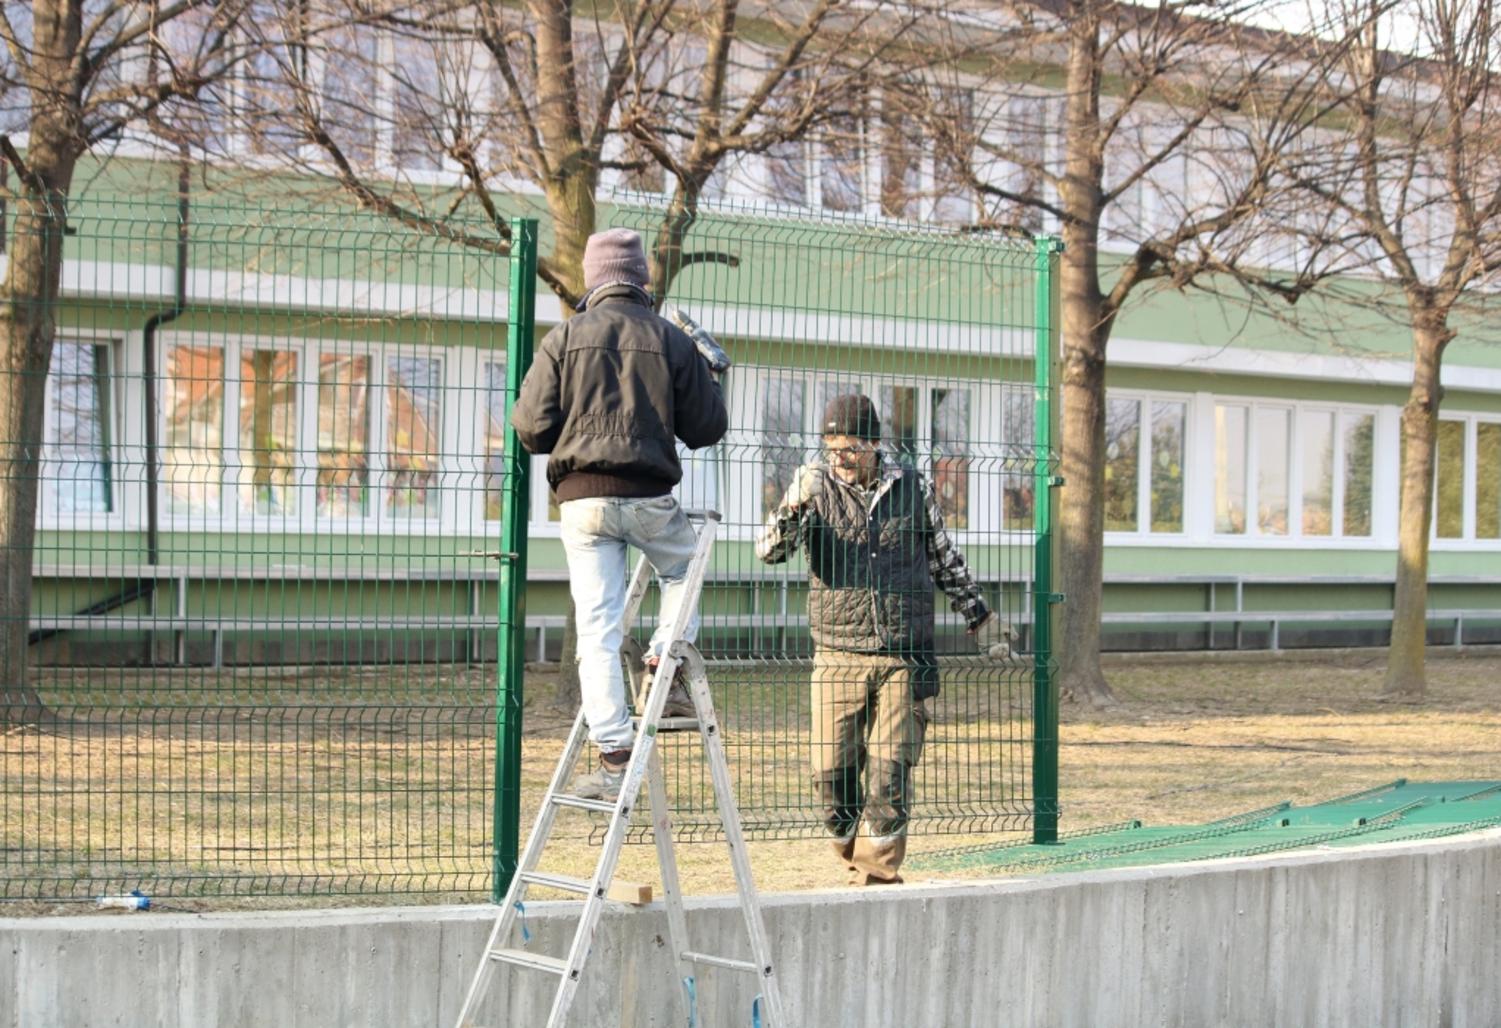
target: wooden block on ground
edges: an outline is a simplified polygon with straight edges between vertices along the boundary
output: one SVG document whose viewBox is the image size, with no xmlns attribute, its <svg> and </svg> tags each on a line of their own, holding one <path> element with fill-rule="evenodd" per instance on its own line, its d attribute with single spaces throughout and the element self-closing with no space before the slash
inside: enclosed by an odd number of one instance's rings
<svg viewBox="0 0 1501 1028">
<path fill-rule="evenodd" d="M 652 885 L 621 880 L 615 880 L 607 892 L 607 898 L 613 901 L 636 905 L 642 905 L 650 903 L 653 897 Z"/>
</svg>

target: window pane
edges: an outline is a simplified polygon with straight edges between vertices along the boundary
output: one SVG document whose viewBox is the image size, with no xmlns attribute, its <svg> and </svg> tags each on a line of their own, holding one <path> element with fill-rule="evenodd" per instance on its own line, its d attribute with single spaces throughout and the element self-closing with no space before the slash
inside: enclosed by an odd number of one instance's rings
<svg viewBox="0 0 1501 1028">
<path fill-rule="evenodd" d="M 916 219 L 920 217 L 921 183 L 920 156 L 923 144 L 915 138 L 902 115 L 888 107 L 882 116 L 881 211 L 887 217 L 901 219 Z"/>
<path fill-rule="evenodd" d="M 109 430 L 108 348 L 87 343 L 58 341 L 53 346 L 48 381 L 48 399 L 52 412 L 45 444 L 50 459 L 46 486 L 52 491 L 58 513 L 108 513 L 113 509 Z"/>
<path fill-rule="evenodd" d="M 1465 423 L 1461 421 L 1440 420 L 1438 424 L 1437 453 L 1437 485 L 1435 503 L 1436 531 L 1439 538 L 1460 538 L 1463 534 L 1463 482 L 1465 455 L 1464 450 Z"/>
<path fill-rule="evenodd" d="M 834 120 L 826 131 L 822 142 L 820 167 L 821 205 L 826 209 L 841 212 L 859 212 L 863 206 L 863 138 L 861 122 L 857 119 L 845 117 Z"/>
<path fill-rule="evenodd" d="M 1107 399 L 1105 421 L 1104 516 L 1106 531 L 1136 531 L 1138 527 L 1137 512 L 1140 427 L 1140 401 L 1132 399 Z"/>
<path fill-rule="evenodd" d="M 441 408 L 442 364 L 437 358 L 389 357 L 386 362 L 387 432 L 386 444 L 387 510 L 395 517 L 432 518 L 439 516 L 439 468 L 441 453 Z"/>
<path fill-rule="evenodd" d="M 1258 531 L 1264 534 L 1286 535 L 1288 530 L 1289 480 L 1289 412 L 1285 410 L 1263 409 L 1256 412 L 1258 459 L 1257 487 L 1258 491 Z"/>
<path fill-rule="evenodd" d="M 391 38 L 395 59 L 391 67 L 392 151 L 397 166 L 410 169 L 430 170 L 438 168 L 449 136 L 446 126 L 449 96 L 463 78 L 456 44 L 451 40 L 417 38 L 403 34 L 393 34 Z"/>
<path fill-rule="evenodd" d="M 802 382 L 794 379 L 770 378 L 764 382 L 761 413 L 762 445 L 762 516 L 766 515 L 776 507 L 791 484 L 793 474 L 803 458 L 801 435 L 804 424 L 804 391 Z"/>
<path fill-rule="evenodd" d="M 883 449 L 887 457 L 907 467 L 916 467 L 917 439 L 917 421 L 918 391 L 916 387 L 904 386 L 881 386 L 879 392 L 879 409 Z"/>
<path fill-rule="evenodd" d="M 486 362 L 483 367 L 486 392 L 484 436 L 484 520 L 498 520 L 502 517 L 505 474 L 504 458 L 507 424 L 506 419 L 506 365 L 502 362 Z"/>
<path fill-rule="evenodd" d="M 1247 413 L 1245 407 L 1216 405 L 1215 412 L 1216 431 L 1215 532 L 1223 534 L 1243 534 L 1246 530 L 1246 441 Z"/>
<path fill-rule="evenodd" d="M 1367 537 L 1371 535 L 1372 481 L 1374 430 L 1374 415 L 1345 414 L 1343 418 L 1344 446 L 1344 489 L 1342 523 L 1343 535 L 1351 537 Z"/>
<path fill-rule="evenodd" d="M 1018 384 L 1004 389 L 1002 439 L 1004 458 L 1003 510 L 1006 528 L 1011 529 L 1030 529 L 1033 522 L 1036 457 L 1034 449 L 1035 433 L 1035 415 L 1031 388 Z"/>
<path fill-rule="evenodd" d="M 805 206 L 808 201 L 807 161 L 806 148 L 804 141 L 795 140 L 776 144 L 767 150 L 766 162 L 769 197 L 778 203 L 794 206 Z"/>
<path fill-rule="evenodd" d="M 347 517 L 367 514 L 369 402 L 368 398 L 370 357 L 323 354 L 319 360 L 318 407 L 318 450 L 317 513 L 321 516 Z"/>
<path fill-rule="evenodd" d="M 349 25 L 331 30 L 325 35 L 323 98 L 321 116 L 324 128 L 341 149 L 346 158 L 355 163 L 368 164 L 374 162 L 377 133 L 377 70 L 379 66 L 378 39 L 374 30 L 368 26 Z"/>
<path fill-rule="evenodd" d="M 296 513 L 295 475 L 297 423 L 296 411 L 297 373 L 297 353 L 287 351 L 245 350 L 241 353 L 239 421 L 239 505 L 242 512 L 264 515 L 287 515 Z"/>
<path fill-rule="evenodd" d="M 969 441 L 970 437 L 970 394 L 968 390 L 934 389 L 931 393 L 933 428 L 933 484 L 947 528 L 964 529 L 969 527 L 968 513 L 970 477 Z"/>
<path fill-rule="evenodd" d="M 1334 416 L 1332 412 L 1304 411 L 1300 419 L 1300 441 L 1302 457 L 1302 534 L 1310 536 L 1329 536 L 1333 530 L 1333 502 Z"/>
<path fill-rule="evenodd" d="M 222 478 L 224 364 L 222 348 L 184 345 L 168 347 L 164 388 L 164 415 L 165 427 L 162 452 L 162 476 L 168 510 L 180 513 L 217 514 L 220 509 Z"/>
<path fill-rule="evenodd" d="M 1183 465 L 1186 405 L 1179 402 L 1154 402 L 1151 441 L 1150 488 L 1150 515 L 1152 532 L 1178 533 L 1183 531 L 1184 474 Z"/>
<path fill-rule="evenodd" d="M 1476 490 L 1476 537 L 1486 539 L 1501 538 L 1501 423 L 1481 423 L 1477 425 Z"/>
</svg>

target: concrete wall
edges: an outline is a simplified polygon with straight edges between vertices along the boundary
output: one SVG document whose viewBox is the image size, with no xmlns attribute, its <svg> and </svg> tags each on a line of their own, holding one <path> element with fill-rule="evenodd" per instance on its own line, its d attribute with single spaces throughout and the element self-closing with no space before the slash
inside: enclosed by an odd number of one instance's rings
<svg viewBox="0 0 1501 1028">
<path fill-rule="evenodd" d="M 769 896 L 765 907 L 786 998 L 803 1028 L 938 1028 L 942 1026 L 1079 1025 L 1476 1026 L 1501 1024 L 1501 830 L 1456 840 L 1001 882 Z M 157 913 L 0 920 L 0 1028 L 110 1025 L 182 1028 L 449 1025 L 486 936 L 492 907 L 445 907 L 316 912 L 188 915 Z M 580 1026 L 674 1025 L 663 913 L 654 908 L 611 908 L 569 1023 Z M 730 972 L 708 972 L 699 986 L 703 1028 L 750 1025 L 749 982 Z M 491 1025 L 541 1026 L 550 994 L 535 972 L 514 983 L 499 975 Z M 689 907 L 696 947 L 733 954 L 740 950 L 738 911 L 725 900 L 703 899 Z M 537 903 L 526 911 L 533 946 L 562 946 L 573 903 Z"/>
</svg>

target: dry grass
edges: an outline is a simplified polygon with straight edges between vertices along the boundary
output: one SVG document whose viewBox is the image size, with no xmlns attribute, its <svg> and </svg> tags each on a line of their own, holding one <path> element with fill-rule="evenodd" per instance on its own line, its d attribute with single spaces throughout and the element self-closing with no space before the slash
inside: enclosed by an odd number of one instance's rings
<svg viewBox="0 0 1501 1028">
<path fill-rule="evenodd" d="M 415 692 L 389 691 L 378 676 L 343 675 L 332 681 L 325 671 L 312 696 L 306 676 L 268 676 L 261 702 L 226 709 L 212 688 L 177 676 L 169 715 L 122 722 L 118 712 L 79 707 L 70 722 L 42 730 L 13 730 L 0 737 L 0 878 L 55 872 L 91 884 L 88 867 L 111 866 L 124 877 L 151 871 L 265 873 L 270 891 L 282 875 L 363 876 L 419 871 L 449 874 L 425 900 L 473 891 L 485 844 L 484 788 L 493 743 L 484 717 L 474 712 L 488 688 L 483 675 L 448 672 L 441 689 L 423 682 L 428 706 L 410 711 Z M 1418 780 L 1501 778 L 1501 657 L 1432 660 L 1429 697 L 1421 706 L 1379 703 L 1380 657 L 1342 655 L 1309 662 L 1116 664 L 1109 673 L 1123 704 L 1105 712 L 1070 706 L 1063 710 L 1061 788 L 1065 830 L 1137 818 L 1151 824 L 1200 822 L 1281 801 L 1313 802 L 1402 777 Z M 840 885 L 842 872 L 817 840 L 753 842 L 751 854 L 761 889 L 788 890 Z M 529 824 L 567 727 L 547 706 L 550 675 L 531 675 L 523 757 L 523 828 Z M 680 870 L 688 892 L 724 892 L 733 887 L 722 845 L 679 846 Z M 962 738 L 996 739 L 1012 725 L 1008 717 L 942 722 L 936 730 L 957 746 Z M 596 853 L 577 823 L 549 865 L 557 871 L 587 872 Z M 655 854 L 649 845 L 626 848 L 619 876 L 655 882 Z M 778 782 L 793 803 L 803 780 L 795 755 L 785 755 Z M 925 835 L 912 839 L 914 853 L 982 840 L 975 836 Z M 801 714 L 793 705 L 765 720 L 782 739 Z M 248 901 L 219 897 L 177 901 L 181 907 L 235 907 Z M 741 703 L 742 736 L 763 722 Z M 161 696 L 115 672 L 115 687 Z M 287 902 L 371 902 L 369 895 Z M 6 914 L 48 909 L 45 905 L 10 905 Z M 339 703 L 356 703 L 361 716 L 353 718 Z"/>
</svg>

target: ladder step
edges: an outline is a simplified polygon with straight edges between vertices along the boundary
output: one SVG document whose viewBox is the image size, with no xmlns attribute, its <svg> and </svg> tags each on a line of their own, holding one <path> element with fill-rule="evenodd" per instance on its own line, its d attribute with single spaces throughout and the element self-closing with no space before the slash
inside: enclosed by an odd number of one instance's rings
<svg viewBox="0 0 1501 1028">
<path fill-rule="evenodd" d="M 592 882 L 573 877 L 533 871 L 523 871 L 518 875 L 525 883 L 575 893 L 581 895 L 590 895 L 593 891 Z"/>
<path fill-rule="evenodd" d="M 553 804 L 559 806 L 611 814 L 616 810 L 616 801 L 589 799 L 566 794 L 555 794 L 550 797 Z"/>
<path fill-rule="evenodd" d="M 755 974 L 760 974 L 761 970 L 760 966 L 753 962 L 728 958 L 690 951 L 686 951 L 681 954 L 683 959 L 690 962 Z"/>
<path fill-rule="evenodd" d="M 658 720 L 658 730 L 663 732 L 676 731 L 697 730 L 699 726 L 698 718 L 684 717 L 664 717 Z M 640 716 L 634 714 L 631 719 L 633 723 L 639 726 L 642 720 Z"/>
<path fill-rule="evenodd" d="M 488 955 L 490 960 L 547 972 L 562 976 L 566 974 L 567 964 L 565 960 L 523 950 L 504 948 L 491 950 Z"/>
</svg>

